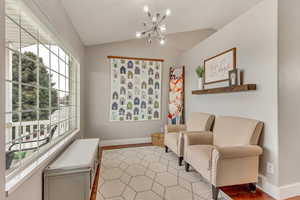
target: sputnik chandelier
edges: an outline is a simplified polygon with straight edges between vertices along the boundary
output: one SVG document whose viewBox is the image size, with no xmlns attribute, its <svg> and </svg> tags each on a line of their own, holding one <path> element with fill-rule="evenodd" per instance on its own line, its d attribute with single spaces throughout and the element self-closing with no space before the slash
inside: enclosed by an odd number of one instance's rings
<svg viewBox="0 0 300 200">
<path fill-rule="evenodd" d="M 149 7 L 147 6 L 148 5 L 144 6 L 144 12 L 148 14 L 147 15 L 150 21 L 146 22 L 143 22 L 143 27 L 144 25 L 145 30 L 141 32 L 136 32 L 136 37 L 139 38 L 146 38 L 147 43 L 150 44 L 151 44 L 153 39 L 155 39 L 159 40 L 160 44 L 162 45 L 166 44 L 165 43 L 166 24 L 164 22 L 168 15 L 169 16 L 171 14 L 171 10 L 169 9 L 166 10 L 164 15 L 159 14 L 161 13 L 152 14 L 150 11 Z"/>
</svg>

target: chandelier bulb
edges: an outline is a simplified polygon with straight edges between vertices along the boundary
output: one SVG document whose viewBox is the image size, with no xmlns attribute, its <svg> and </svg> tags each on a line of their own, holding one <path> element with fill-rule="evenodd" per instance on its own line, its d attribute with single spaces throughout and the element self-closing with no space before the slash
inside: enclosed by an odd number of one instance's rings
<svg viewBox="0 0 300 200">
<path fill-rule="evenodd" d="M 171 11 L 172 10 L 168 9 L 166 11 L 166 16 L 167 16 L 171 15 Z"/>
<path fill-rule="evenodd" d="M 136 37 L 139 38 L 141 37 L 141 33 L 140 32 L 136 32 Z"/>
<path fill-rule="evenodd" d="M 161 45 L 164 45 L 165 44 L 165 40 L 163 39 L 161 39 L 160 42 Z"/>
<path fill-rule="evenodd" d="M 159 27 L 161 32 L 165 32 L 166 30 L 166 26 L 164 25 L 162 25 Z"/>
<path fill-rule="evenodd" d="M 143 9 L 144 11 L 144 12 L 148 13 L 149 12 L 149 8 L 146 4 Z"/>
</svg>

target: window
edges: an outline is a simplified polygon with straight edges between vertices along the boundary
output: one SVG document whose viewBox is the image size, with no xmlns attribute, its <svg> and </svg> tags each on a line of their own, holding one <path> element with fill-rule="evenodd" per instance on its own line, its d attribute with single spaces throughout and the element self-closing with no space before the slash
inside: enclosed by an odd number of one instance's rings
<svg viewBox="0 0 300 200">
<path fill-rule="evenodd" d="M 17 0 L 6 0 L 6 110 L 5 114 L 6 126 L 6 165 L 7 175 L 10 175 L 22 167 L 28 164 L 41 155 L 43 149 L 49 148 L 67 135 L 73 132 L 77 127 L 77 103 L 76 99 L 77 95 L 77 79 L 78 63 L 72 56 L 49 31 L 44 29 L 34 17 L 29 13 L 24 12 Z"/>
</svg>

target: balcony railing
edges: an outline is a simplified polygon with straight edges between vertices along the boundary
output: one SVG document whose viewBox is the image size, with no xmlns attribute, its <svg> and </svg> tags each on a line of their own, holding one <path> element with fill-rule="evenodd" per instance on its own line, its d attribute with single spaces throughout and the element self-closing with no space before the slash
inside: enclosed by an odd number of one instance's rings
<svg viewBox="0 0 300 200">
<path fill-rule="evenodd" d="M 54 124 L 50 124 L 50 120 L 43 120 L 41 121 L 30 121 L 19 123 L 13 123 L 7 124 L 7 129 L 11 129 L 10 133 L 12 134 L 11 138 L 8 138 L 6 145 L 6 169 L 10 169 L 10 168 L 14 163 L 21 159 L 28 156 L 25 154 L 30 154 L 36 151 L 37 149 L 42 147 L 49 143 L 51 140 L 56 138 L 63 134 L 69 130 L 70 124 L 69 120 L 66 120 L 59 123 Z"/>
</svg>

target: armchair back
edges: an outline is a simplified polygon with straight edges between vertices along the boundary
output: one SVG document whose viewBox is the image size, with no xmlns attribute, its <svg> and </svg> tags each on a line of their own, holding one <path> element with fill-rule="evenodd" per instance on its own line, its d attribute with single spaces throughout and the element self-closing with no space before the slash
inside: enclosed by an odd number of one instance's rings
<svg viewBox="0 0 300 200">
<path fill-rule="evenodd" d="M 228 146 L 253 145 L 256 145 L 257 143 L 263 128 L 263 123 L 259 121 L 245 118 L 237 117 L 220 116 L 216 118 L 213 132 L 214 134 L 214 145 L 221 147 Z"/>
<path fill-rule="evenodd" d="M 189 117 L 186 122 L 186 127 L 187 131 L 210 131 L 215 117 L 211 114 L 198 112 L 194 112 L 190 114 Z"/>
</svg>

